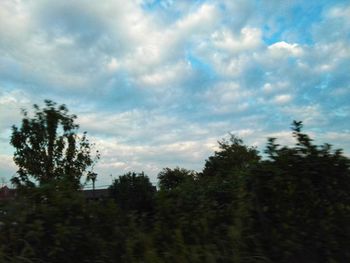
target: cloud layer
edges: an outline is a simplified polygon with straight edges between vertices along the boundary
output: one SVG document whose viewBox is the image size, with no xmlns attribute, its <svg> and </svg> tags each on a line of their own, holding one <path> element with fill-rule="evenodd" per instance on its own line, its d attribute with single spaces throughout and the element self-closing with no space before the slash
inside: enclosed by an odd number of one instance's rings
<svg viewBox="0 0 350 263">
<path fill-rule="evenodd" d="M 153 181 L 161 168 L 179 166 L 200 170 L 205 160 L 215 149 L 217 140 L 232 132 L 242 137 L 247 143 L 262 147 L 267 136 L 275 136 L 290 144 L 288 127 L 293 119 L 303 120 L 307 130 L 320 142 L 328 141 L 350 153 L 349 105 L 350 97 L 350 4 L 346 1 L 269 1 L 262 6 L 261 1 L 171 1 L 167 0 L 103 1 L 15 1 L 5 0 L 0 2 L 0 111 L 1 176 L 9 179 L 16 170 L 10 161 L 13 150 L 8 144 L 11 124 L 19 124 L 21 118 L 19 109 L 48 98 L 67 105 L 70 110 L 78 115 L 82 130 L 86 130 L 102 153 L 102 159 L 96 168 L 100 175 L 100 186 L 110 182 L 109 174 L 117 175 L 129 170 L 143 170 L 150 175 Z"/>
</svg>

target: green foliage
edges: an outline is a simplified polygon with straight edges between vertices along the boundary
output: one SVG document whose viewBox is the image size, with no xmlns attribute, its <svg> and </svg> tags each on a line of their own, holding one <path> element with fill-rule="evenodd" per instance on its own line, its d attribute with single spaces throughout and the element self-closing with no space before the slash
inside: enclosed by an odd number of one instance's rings
<svg viewBox="0 0 350 263">
<path fill-rule="evenodd" d="M 350 160 L 339 150 L 333 150 L 329 144 L 315 145 L 310 137 L 302 131 L 302 122 L 294 122 L 292 128 L 296 144 L 292 146 L 279 146 L 274 138 L 268 139 L 264 157 L 260 156 L 255 148 L 244 145 L 242 140 L 232 137 L 219 143 L 220 149 L 206 161 L 204 169 L 200 174 L 182 168 L 164 169 L 159 173 L 159 192 L 144 173 L 128 173 L 115 180 L 110 188 L 112 198 L 98 201 L 86 200 L 82 193 L 62 184 L 48 185 L 28 190 L 28 194 L 23 198 L 0 204 L 0 262 L 182 262 L 246 262 L 250 263 L 263 262 L 331 262 L 350 262 L 349 244 L 350 232 Z"/>
<path fill-rule="evenodd" d="M 301 131 L 302 122 L 294 122 L 292 129 L 297 144 L 293 147 L 279 147 L 273 138 L 269 140 L 266 150 L 269 159 L 262 162 L 255 173 L 252 182 L 254 209 L 256 213 L 255 231 L 259 235 L 265 251 L 273 261 L 288 262 L 329 262 L 324 259 L 331 259 L 337 262 L 347 262 L 350 255 L 347 251 L 350 229 L 346 222 L 350 222 L 350 197 L 349 190 L 350 184 L 349 159 L 343 156 L 340 150 L 333 151 L 329 144 L 319 146 L 312 143 L 312 139 Z"/>
<path fill-rule="evenodd" d="M 206 177 L 210 176 L 211 177 L 215 176 L 224 178 L 229 176 L 233 172 L 240 171 L 245 169 L 253 165 L 258 162 L 260 158 L 257 151 L 254 147 L 248 147 L 244 145 L 242 140 L 233 135 L 227 140 L 223 140 L 219 142 L 219 146 L 220 150 L 215 152 L 214 156 L 209 157 L 205 164 L 202 176 Z"/>
<path fill-rule="evenodd" d="M 114 180 L 113 184 L 111 185 L 109 189 L 113 198 L 114 198 L 122 210 L 132 210 L 144 212 L 151 211 L 153 207 L 154 201 L 154 196 L 156 189 L 151 183 L 148 178 L 143 172 L 138 174 L 134 172 L 125 174 Z"/>
<path fill-rule="evenodd" d="M 34 117 L 30 118 L 27 111 L 23 110 L 24 117 L 20 128 L 13 126 L 12 129 L 11 143 L 15 149 L 14 160 L 18 167 L 17 176 L 13 177 L 12 182 L 19 187 L 21 186 L 32 187 L 37 183 L 40 185 L 62 181 L 65 185 L 70 184 L 75 188 L 79 187 L 81 177 L 89 166 L 93 165 L 94 160 L 91 157 L 91 146 L 84 132 L 81 136 L 77 135 L 79 126 L 74 122 L 77 116 L 68 114 L 68 110 L 65 105 L 59 105 L 49 100 L 45 100 L 45 108 L 41 109 L 38 105 L 34 105 Z M 98 152 L 96 158 L 100 158 Z"/>
<path fill-rule="evenodd" d="M 197 174 L 193 171 L 182 168 L 176 167 L 175 169 L 165 168 L 158 174 L 159 186 L 161 190 L 170 190 L 174 189 L 182 184 L 186 182 L 195 180 Z"/>
</svg>

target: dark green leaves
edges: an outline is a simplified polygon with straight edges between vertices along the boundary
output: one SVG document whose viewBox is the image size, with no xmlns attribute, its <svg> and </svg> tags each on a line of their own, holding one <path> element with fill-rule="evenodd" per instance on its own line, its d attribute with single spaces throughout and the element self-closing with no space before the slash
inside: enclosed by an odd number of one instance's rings
<svg viewBox="0 0 350 263">
<path fill-rule="evenodd" d="M 59 106 L 54 102 L 49 100 L 45 100 L 45 106 L 42 110 L 37 104 L 33 106 L 34 112 L 33 117 L 29 117 L 28 111 L 23 111 L 24 117 L 20 128 L 13 126 L 12 129 L 11 144 L 15 147 L 14 160 L 19 168 L 16 176 L 12 180 L 16 185 L 39 184 L 39 185 L 61 181 L 70 181 L 77 189 L 80 183 L 80 179 L 85 173 L 88 167 L 92 165 L 94 161 L 91 157 L 91 145 L 88 140 L 85 133 L 79 136 L 78 129 L 79 126 L 74 122 L 77 116 L 68 114 L 68 110 L 64 104 Z M 95 157 L 99 158 L 98 153 Z"/>
</svg>

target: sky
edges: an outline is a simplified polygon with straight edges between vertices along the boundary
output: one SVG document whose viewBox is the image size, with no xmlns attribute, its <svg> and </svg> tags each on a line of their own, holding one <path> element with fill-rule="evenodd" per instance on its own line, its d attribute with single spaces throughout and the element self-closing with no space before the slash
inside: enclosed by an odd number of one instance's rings
<svg viewBox="0 0 350 263">
<path fill-rule="evenodd" d="M 20 125 L 21 119 L 20 108 L 30 109 L 35 102 L 41 106 L 46 98 L 61 104 L 66 104 L 70 112 L 77 114 L 81 132 L 86 131 L 90 140 L 101 153 L 101 158 L 95 167 L 98 177 L 96 184 L 100 187 L 110 184 L 112 179 L 128 171 L 145 172 L 154 184 L 161 168 L 178 166 L 199 171 L 203 168 L 205 161 L 217 148 L 217 142 L 231 133 L 241 137 L 247 145 L 256 146 L 262 153 L 267 137 L 276 137 L 281 144 L 292 144 L 290 125 L 293 120 L 304 121 L 305 131 L 318 143 L 330 143 L 350 156 L 350 2 L 346 0 L 290 0 L 286 1 L 268 0 L 189 1 L 185 0 L 109 0 L 99 1 L 71 0 L 67 1 L 21 0 L 0 0 L 0 178 L 6 182 L 16 173 L 16 167 L 12 160 L 14 150 L 9 143 L 12 125 Z"/>
</svg>

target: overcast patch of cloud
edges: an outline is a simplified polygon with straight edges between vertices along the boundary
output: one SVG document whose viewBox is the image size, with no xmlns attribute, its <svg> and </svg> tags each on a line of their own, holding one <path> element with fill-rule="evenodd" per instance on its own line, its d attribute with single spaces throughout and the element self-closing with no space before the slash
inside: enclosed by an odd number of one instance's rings
<svg viewBox="0 0 350 263">
<path fill-rule="evenodd" d="M 344 142 L 348 135 L 350 88 L 350 34 L 350 5 L 345 1 L 272 1 L 264 2 L 264 6 L 254 1 L 155 1 L 151 0 L 87 2 L 82 0 L 68 1 L 0 1 L 0 128 L 2 153 L 9 158 L 11 150 L 7 142 L 12 124 L 19 124 L 21 118 L 19 109 L 49 98 L 66 104 L 70 110 L 78 115 L 82 130 L 87 130 L 105 154 L 98 167 L 106 180 L 109 171 L 145 170 L 153 176 L 163 167 L 176 164 L 199 170 L 217 141 L 231 131 L 245 138 L 247 143 L 262 147 L 267 136 L 281 137 L 282 142 L 290 143 L 287 128 L 293 119 L 303 120 L 308 130 L 314 133 L 315 137 L 328 139 L 337 144 L 336 135 L 348 153 L 350 146 Z"/>
</svg>

